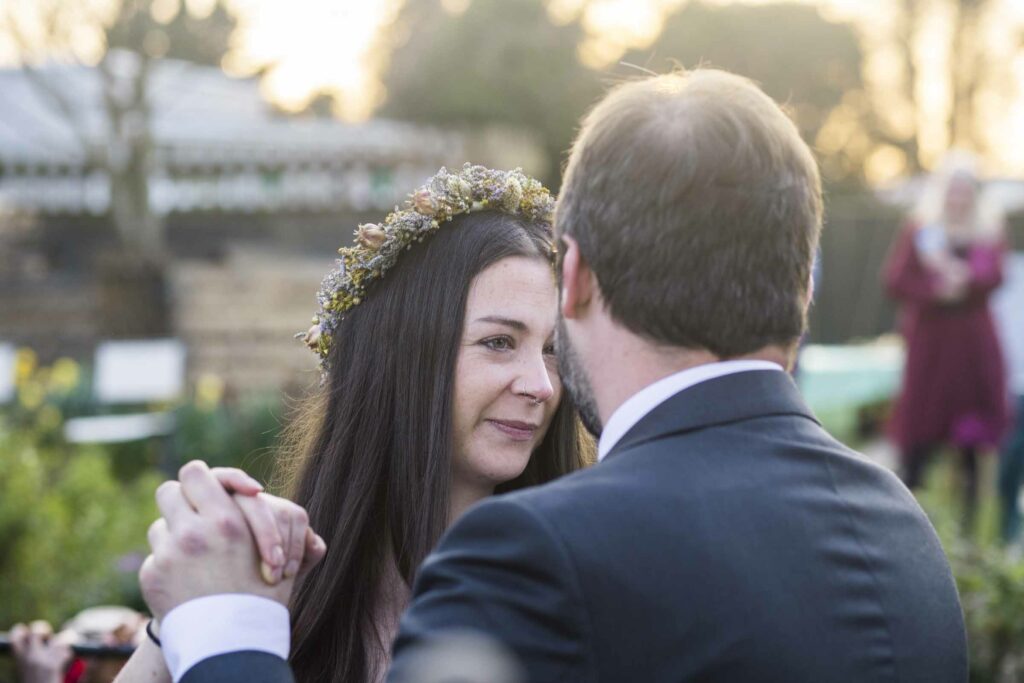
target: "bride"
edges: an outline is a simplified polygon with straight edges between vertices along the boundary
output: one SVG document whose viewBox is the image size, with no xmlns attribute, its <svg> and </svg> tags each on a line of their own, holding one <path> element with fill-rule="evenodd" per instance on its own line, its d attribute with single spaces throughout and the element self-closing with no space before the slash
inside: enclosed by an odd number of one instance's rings
<svg viewBox="0 0 1024 683">
<path fill-rule="evenodd" d="M 292 667 L 298 681 L 370 682 L 384 680 L 392 641 L 418 567 L 459 513 L 486 496 L 548 481 L 590 462 L 593 448 L 562 390 L 553 351 L 557 295 L 551 227 L 552 196 L 540 183 L 516 171 L 498 171 L 468 164 L 456 174 L 443 169 L 412 195 L 407 208 L 391 213 L 381 224 L 359 225 L 355 246 L 341 250 L 337 269 L 325 278 L 318 297 L 321 308 L 304 340 L 320 356 L 323 372 L 322 389 L 292 428 L 292 499 L 309 512 L 309 526 L 326 539 L 327 556 L 298 580 L 292 598 Z M 162 658 L 152 641 L 145 642 L 119 677 L 121 682 L 167 678 Z"/>
</svg>

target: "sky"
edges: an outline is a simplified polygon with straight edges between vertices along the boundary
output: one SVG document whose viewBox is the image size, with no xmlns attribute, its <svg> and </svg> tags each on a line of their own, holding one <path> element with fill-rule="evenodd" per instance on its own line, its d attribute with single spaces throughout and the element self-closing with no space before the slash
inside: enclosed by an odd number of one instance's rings
<svg viewBox="0 0 1024 683">
<path fill-rule="evenodd" d="M 402 3 L 396 0 L 228 0 L 240 18 L 242 41 L 226 58 L 225 67 L 231 72 L 246 74 L 259 64 L 276 63 L 263 82 L 264 94 L 286 108 L 299 109 L 317 92 L 327 91 L 338 94 L 340 112 L 345 118 L 358 120 L 370 115 L 384 94 L 376 72 L 372 49 L 378 32 L 393 21 Z"/>
</svg>

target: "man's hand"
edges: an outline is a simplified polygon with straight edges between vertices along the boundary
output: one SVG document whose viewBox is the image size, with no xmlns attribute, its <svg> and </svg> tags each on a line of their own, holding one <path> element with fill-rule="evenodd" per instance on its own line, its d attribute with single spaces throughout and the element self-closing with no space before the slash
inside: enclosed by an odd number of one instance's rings
<svg viewBox="0 0 1024 683">
<path fill-rule="evenodd" d="M 157 502 L 163 517 L 150 526 L 149 539 L 152 551 L 140 570 L 140 584 L 147 603 L 155 616 L 160 619 L 173 608 L 194 598 L 223 593 L 246 593 L 269 598 L 286 605 L 294 583 L 294 574 L 275 585 L 269 585 L 261 578 L 257 549 L 241 510 L 207 466 L 198 460 L 184 465 L 179 474 L 180 482 L 166 482 L 157 489 Z M 295 506 L 300 512 L 290 510 L 295 516 L 289 519 L 289 542 L 293 535 L 305 542 L 308 532 L 308 518 L 303 510 Z M 312 545 L 323 546 L 314 534 Z"/>
</svg>

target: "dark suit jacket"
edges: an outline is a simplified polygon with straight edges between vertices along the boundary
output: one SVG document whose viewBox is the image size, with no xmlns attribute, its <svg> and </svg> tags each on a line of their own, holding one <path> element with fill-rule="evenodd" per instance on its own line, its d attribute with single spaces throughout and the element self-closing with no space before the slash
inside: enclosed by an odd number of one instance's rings
<svg viewBox="0 0 1024 683">
<path fill-rule="evenodd" d="M 530 683 L 611 682 L 882 682 L 959 683 L 967 680 L 966 641 L 960 606 L 950 569 L 930 523 L 905 487 L 892 474 L 830 438 L 807 409 L 791 379 L 780 371 L 749 371 L 704 382 L 674 396 L 643 418 L 599 465 L 541 487 L 488 499 L 461 517 L 420 570 L 412 604 L 402 619 L 390 681 L 415 681 L 411 652 L 449 628 L 473 628 L 508 645 L 525 665 Z"/>
<path fill-rule="evenodd" d="M 294 679 L 287 663 L 276 655 L 257 651 L 243 651 L 230 653 L 203 660 L 185 672 L 179 683 L 221 683 L 225 682 L 250 683 L 293 683 Z"/>
<path fill-rule="evenodd" d="M 832 682 L 960 683 L 967 680 L 966 638 L 952 575 L 932 527 L 908 491 L 892 474 L 835 441 L 818 424 L 785 373 L 755 370 L 706 381 L 672 397 L 641 420 L 599 465 L 537 488 L 488 499 L 470 510 L 452 527 L 422 567 L 411 605 L 402 620 L 389 681 L 413 683 L 420 679 L 415 652 L 451 629 L 474 629 L 510 647 L 524 665 L 531 683 Z M 281 660 L 250 668 L 246 675 L 227 676 L 232 661 L 244 664 L 248 654 L 218 656 L 195 667 L 183 678 L 184 683 L 224 680 L 287 681 L 289 671 Z"/>
</svg>

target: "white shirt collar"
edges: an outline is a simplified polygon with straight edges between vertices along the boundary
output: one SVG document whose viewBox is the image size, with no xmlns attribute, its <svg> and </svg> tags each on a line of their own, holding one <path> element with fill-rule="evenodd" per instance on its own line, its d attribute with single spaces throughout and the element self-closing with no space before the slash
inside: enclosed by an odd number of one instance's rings
<svg viewBox="0 0 1024 683">
<path fill-rule="evenodd" d="M 604 426 L 598 443 L 598 461 L 602 460 L 631 428 L 656 407 L 672 396 L 701 382 L 731 374 L 753 370 L 770 370 L 783 371 L 782 367 L 774 362 L 758 360 L 728 360 L 699 365 L 665 377 L 647 386 L 629 398 L 616 409 Z"/>
</svg>

